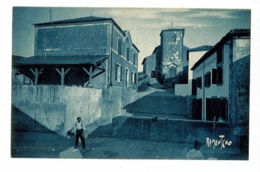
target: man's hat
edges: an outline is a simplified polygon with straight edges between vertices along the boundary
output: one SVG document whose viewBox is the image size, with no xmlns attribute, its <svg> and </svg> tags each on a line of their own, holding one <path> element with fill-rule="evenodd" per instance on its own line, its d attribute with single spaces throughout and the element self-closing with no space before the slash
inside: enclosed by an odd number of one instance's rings
<svg viewBox="0 0 260 172">
<path fill-rule="evenodd" d="M 77 120 L 81 119 L 81 117 L 77 117 Z"/>
</svg>

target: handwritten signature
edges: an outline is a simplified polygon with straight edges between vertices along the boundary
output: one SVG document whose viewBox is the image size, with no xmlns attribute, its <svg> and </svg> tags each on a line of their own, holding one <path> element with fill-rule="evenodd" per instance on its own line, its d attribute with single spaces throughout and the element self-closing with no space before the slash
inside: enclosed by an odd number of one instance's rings
<svg viewBox="0 0 260 172">
<path fill-rule="evenodd" d="M 209 147 L 213 147 L 214 150 L 216 148 L 214 147 L 220 146 L 220 148 L 221 150 L 227 146 L 231 146 L 232 145 L 232 141 L 230 141 L 227 139 L 225 139 L 225 135 L 219 135 L 219 138 L 217 139 L 211 139 L 207 137 L 206 140 L 206 146 Z"/>
</svg>

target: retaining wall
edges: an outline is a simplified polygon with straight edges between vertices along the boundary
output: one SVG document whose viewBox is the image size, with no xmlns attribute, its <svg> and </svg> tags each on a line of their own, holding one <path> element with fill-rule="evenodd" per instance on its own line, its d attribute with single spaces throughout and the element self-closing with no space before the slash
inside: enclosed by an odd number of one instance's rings
<svg viewBox="0 0 260 172">
<path fill-rule="evenodd" d="M 17 109 L 35 121 L 35 123 L 38 123 L 47 128 L 48 130 L 59 133 L 63 133 L 71 128 L 75 124 L 77 116 L 81 116 L 83 121 L 85 125 L 89 124 L 102 117 L 101 116 L 102 90 L 90 88 L 72 87 L 65 86 L 43 85 L 33 86 L 35 85 L 14 85 L 12 89 L 12 105 Z M 33 124 L 23 120 L 18 121 L 20 122 L 14 122 L 15 124 L 14 129 L 18 130 L 31 131 L 31 130 L 38 131 L 42 131 L 42 127 L 31 127 Z M 20 118 L 14 118 L 12 120 L 17 120 Z"/>
<path fill-rule="evenodd" d="M 225 135 L 225 139 L 232 141 L 233 146 L 239 147 L 239 139 L 234 133 L 233 126 L 229 123 L 219 123 L 199 121 L 189 120 L 182 120 L 162 118 L 155 119 L 151 118 L 124 116 L 120 116 L 115 118 L 114 118 L 112 123 L 113 129 L 113 136 L 115 137 L 133 139 L 145 139 L 159 141 L 165 141 L 187 143 L 193 143 L 194 140 L 199 140 L 203 143 L 205 143 L 207 138 L 214 139 L 219 139 L 219 135 Z"/>
</svg>

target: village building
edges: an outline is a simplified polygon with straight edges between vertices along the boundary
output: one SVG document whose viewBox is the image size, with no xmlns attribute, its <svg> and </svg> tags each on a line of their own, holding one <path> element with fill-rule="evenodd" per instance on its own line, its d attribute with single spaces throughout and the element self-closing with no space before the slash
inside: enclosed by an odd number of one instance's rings
<svg viewBox="0 0 260 172">
<path fill-rule="evenodd" d="M 180 84 L 187 83 L 188 72 L 187 68 L 188 64 L 186 57 L 187 57 L 187 53 L 188 47 L 184 46 L 183 43 L 184 33 L 185 29 L 167 29 L 161 31 L 160 36 L 161 37 L 160 41 L 160 45 L 156 47 L 151 56 L 146 57 L 143 61 L 144 72 L 149 76 L 154 77 L 162 84 L 169 87 L 174 87 L 175 84 L 180 83 Z"/>
<path fill-rule="evenodd" d="M 200 47 L 190 48 L 187 52 L 188 70 L 188 83 L 186 84 L 175 84 L 175 95 L 185 96 L 189 96 L 193 94 L 192 91 L 192 87 L 193 71 L 191 69 L 196 62 L 208 51 L 213 47 L 211 46 L 205 45 Z"/>
<path fill-rule="evenodd" d="M 115 86 L 131 88 L 137 88 L 137 72 L 138 56 L 139 50 L 133 43 L 129 31 L 123 31 L 117 23 L 111 18 L 103 18 L 91 16 L 87 17 L 34 24 L 35 30 L 35 35 L 34 56 L 28 58 L 13 56 L 13 60 L 14 74 L 13 79 L 18 79 L 17 83 L 20 77 L 22 84 L 49 85 L 66 85 L 70 86 L 74 85 L 83 87 L 106 88 L 110 86 Z M 25 79 L 21 79 L 19 74 L 23 74 Z"/>
<path fill-rule="evenodd" d="M 242 122 L 248 125 L 249 115 L 249 90 L 250 44 L 250 29 L 235 29 L 226 34 L 216 45 L 202 56 L 193 66 L 190 70 L 193 70 L 192 89 L 192 95 L 196 95 L 196 99 L 193 100 L 192 107 L 192 114 L 194 119 L 206 121 L 229 122 L 234 124 L 237 123 Z"/>
<path fill-rule="evenodd" d="M 145 57 L 142 62 L 143 68 L 143 73 L 144 73 L 150 78 L 155 78 L 156 61 L 156 54 L 155 52 L 157 48 L 156 48 L 154 52 L 149 56 Z"/>
</svg>

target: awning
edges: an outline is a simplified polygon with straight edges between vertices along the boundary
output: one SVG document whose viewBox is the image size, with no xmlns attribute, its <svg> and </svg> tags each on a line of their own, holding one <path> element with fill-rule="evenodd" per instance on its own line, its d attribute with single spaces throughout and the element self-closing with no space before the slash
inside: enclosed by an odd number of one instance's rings
<svg viewBox="0 0 260 172">
<path fill-rule="evenodd" d="M 36 56 L 25 58 L 26 57 L 17 56 L 13 56 L 13 65 L 69 65 L 73 64 L 77 65 L 82 64 L 95 64 L 104 60 L 108 58 L 107 55 L 79 55 L 75 56 L 45 56 L 47 57 L 41 56 Z"/>
</svg>

